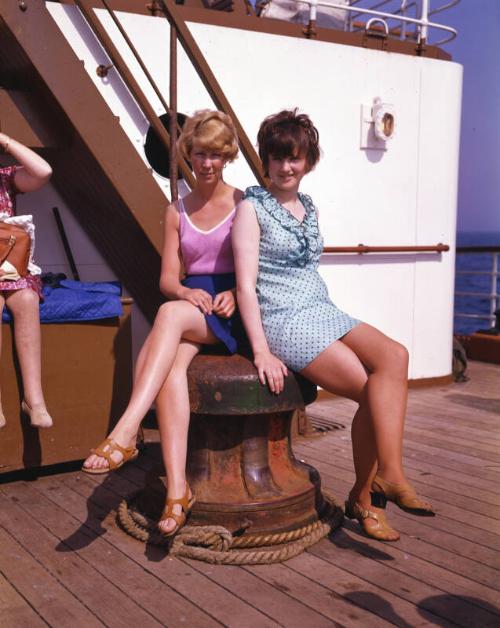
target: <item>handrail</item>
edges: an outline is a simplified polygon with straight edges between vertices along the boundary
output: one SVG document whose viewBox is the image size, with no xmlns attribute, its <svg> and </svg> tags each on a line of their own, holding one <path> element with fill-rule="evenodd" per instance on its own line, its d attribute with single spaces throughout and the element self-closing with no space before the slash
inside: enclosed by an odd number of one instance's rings
<svg viewBox="0 0 500 628">
<path fill-rule="evenodd" d="M 121 55 L 97 17 L 91 7 L 87 7 L 87 0 L 73 0 L 78 7 L 119 74 L 121 79 L 125 84 L 167 151 L 170 151 L 170 135 L 161 122 Z M 179 159 L 179 166 L 186 181 L 191 188 L 194 184 L 194 177 L 189 167 L 184 159 Z M 153 89 L 158 90 L 152 78 L 147 72 L 146 75 L 152 82 Z M 100 0 L 109 12 L 111 9 L 106 5 L 105 0 Z M 168 113 L 169 109 L 163 99 L 162 104 Z"/>
<path fill-rule="evenodd" d="M 159 0 L 165 15 L 171 25 L 175 26 L 177 37 L 218 109 L 230 116 L 236 129 L 241 151 L 260 185 L 265 186 L 266 182 L 258 156 L 244 129 L 230 104 L 198 45 L 182 17 L 178 12 L 175 4 L 167 5 L 164 0 Z"/>
<path fill-rule="evenodd" d="M 349 5 L 341 4 L 324 0 L 293 0 L 310 6 L 310 11 L 308 33 L 314 32 L 317 14 L 317 7 L 320 6 L 345 11 L 348 17 L 347 21 L 350 25 L 353 15 L 358 16 L 372 16 L 384 20 L 397 20 L 403 27 L 407 24 L 416 24 L 418 33 L 418 41 L 421 45 L 427 42 L 427 36 L 429 28 L 448 32 L 449 36 L 433 44 L 440 45 L 452 40 L 457 36 L 457 32 L 454 28 L 441 24 L 429 21 L 430 15 L 437 13 L 447 8 L 454 6 L 461 0 L 453 0 L 449 4 L 430 11 L 429 0 L 422 0 L 422 8 L 420 18 L 413 18 L 398 14 L 409 8 L 404 6 L 404 0 L 398 12 L 392 13 L 356 6 L 352 3 Z M 385 0 L 375 6 L 382 6 L 390 0 Z"/>
<path fill-rule="evenodd" d="M 362 244 L 356 246 L 338 247 L 325 246 L 323 250 L 324 254 L 354 253 L 358 254 L 377 253 L 410 253 L 433 252 L 440 253 L 449 251 L 450 249 L 449 245 L 439 243 L 436 245 L 398 246 L 369 246 Z"/>
<path fill-rule="evenodd" d="M 446 4 L 442 5 L 441 6 L 436 8 L 429 11 L 429 15 L 432 15 L 443 11 L 453 7 L 460 3 L 461 0 L 452 0 Z"/>
<path fill-rule="evenodd" d="M 489 292 L 483 292 L 455 291 L 455 296 L 470 296 L 489 300 L 489 314 L 478 314 L 455 311 L 454 315 L 456 318 L 475 319 L 487 319 L 493 327 L 496 321 L 496 317 L 495 312 L 498 311 L 500 303 L 499 285 L 500 269 L 499 259 L 500 253 L 500 246 L 491 246 L 460 246 L 456 248 L 457 255 L 475 253 L 492 253 L 492 267 L 490 271 L 482 270 L 456 270 L 456 275 L 485 276 L 491 276 Z"/>
</svg>

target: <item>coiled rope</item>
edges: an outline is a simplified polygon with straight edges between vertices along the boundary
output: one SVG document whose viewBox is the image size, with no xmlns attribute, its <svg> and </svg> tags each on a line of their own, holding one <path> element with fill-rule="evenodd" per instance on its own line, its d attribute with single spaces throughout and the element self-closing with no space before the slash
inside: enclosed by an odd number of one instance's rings
<svg viewBox="0 0 500 628">
<path fill-rule="evenodd" d="M 137 494 L 128 500 L 122 500 L 117 515 L 119 523 L 126 532 L 140 541 L 169 548 L 169 555 L 196 559 L 215 564 L 243 565 L 248 564 L 268 564 L 285 561 L 299 554 L 326 536 L 342 524 L 343 512 L 331 494 L 323 493 L 326 504 L 323 515 L 320 520 L 294 530 L 276 533 L 235 536 L 223 526 L 184 526 L 175 537 L 167 537 L 158 530 L 156 521 L 137 511 L 135 505 Z"/>
</svg>

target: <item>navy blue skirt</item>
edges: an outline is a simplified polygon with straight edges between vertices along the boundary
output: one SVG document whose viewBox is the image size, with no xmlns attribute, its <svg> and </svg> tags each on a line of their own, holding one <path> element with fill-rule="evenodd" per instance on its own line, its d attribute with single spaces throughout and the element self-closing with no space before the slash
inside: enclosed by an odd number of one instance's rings
<svg viewBox="0 0 500 628">
<path fill-rule="evenodd" d="M 212 332 L 225 346 L 232 355 L 237 352 L 245 342 L 245 337 L 243 325 L 237 310 L 234 315 L 229 319 L 220 317 L 215 314 L 205 315 L 206 320 L 209 327 Z M 236 284 L 235 273 L 225 273 L 223 274 L 199 275 L 189 275 L 184 278 L 181 283 L 185 286 L 192 289 L 203 289 L 213 297 L 222 292 L 234 289 Z"/>
</svg>

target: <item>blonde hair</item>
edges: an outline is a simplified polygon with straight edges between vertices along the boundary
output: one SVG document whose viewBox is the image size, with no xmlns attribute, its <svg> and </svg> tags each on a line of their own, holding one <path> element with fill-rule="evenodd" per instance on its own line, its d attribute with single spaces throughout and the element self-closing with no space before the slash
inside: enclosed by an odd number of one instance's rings
<svg viewBox="0 0 500 628">
<path fill-rule="evenodd" d="M 177 144 L 179 152 L 188 160 L 191 152 L 195 143 L 202 148 L 212 150 L 219 152 L 223 155 L 224 159 L 230 162 L 236 158 L 238 151 L 238 140 L 235 127 L 230 117 L 226 114 L 219 111 L 206 109 L 197 111 L 190 117 L 185 122 Z"/>
</svg>

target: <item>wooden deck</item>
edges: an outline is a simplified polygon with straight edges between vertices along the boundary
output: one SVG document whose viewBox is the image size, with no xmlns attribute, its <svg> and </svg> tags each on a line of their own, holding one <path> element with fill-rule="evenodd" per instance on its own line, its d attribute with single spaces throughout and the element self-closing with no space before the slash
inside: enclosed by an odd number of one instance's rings
<svg viewBox="0 0 500 628">
<path fill-rule="evenodd" d="M 440 516 L 421 519 L 407 515 L 390 505 L 390 520 L 403 536 L 394 544 L 379 543 L 361 535 L 357 524 L 349 521 L 329 539 L 325 539 L 297 558 L 273 566 L 227 567 L 168 557 L 161 548 L 147 546 L 123 534 L 114 520 L 119 501 L 140 486 L 152 456 L 157 455 L 158 445 L 153 441 L 139 461 L 108 477 L 91 477 L 74 472 L 0 484 L 0 627 L 30 627 L 159 626 L 295 626 L 299 627 L 346 626 L 500 626 L 500 367 L 479 363 L 470 364 L 471 381 L 446 387 L 411 391 L 406 432 L 405 460 L 407 472 L 419 492 L 433 502 Z M 318 468 L 325 487 L 342 500 L 353 482 L 349 427 L 354 405 L 341 399 L 320 401 L 309 408 L 315 424 L 331 429 L 321 437 L 296 443 L 296 454 Z"/>
</svg>

